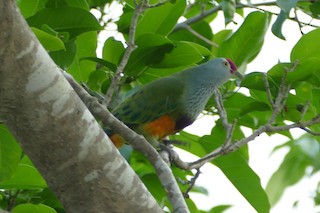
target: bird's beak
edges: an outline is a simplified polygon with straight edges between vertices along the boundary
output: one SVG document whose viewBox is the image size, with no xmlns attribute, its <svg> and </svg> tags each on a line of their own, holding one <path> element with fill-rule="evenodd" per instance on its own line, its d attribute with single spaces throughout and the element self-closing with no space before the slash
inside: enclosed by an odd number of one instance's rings
<svg viewBox="0 0 320 213">
<path fill-rule="evenodd" d="M 233 73 L 233 74 L 239 78 L 241 81 L 244 77 L 243 76 L 240 72 L 236 71 Z"/>
</svg>

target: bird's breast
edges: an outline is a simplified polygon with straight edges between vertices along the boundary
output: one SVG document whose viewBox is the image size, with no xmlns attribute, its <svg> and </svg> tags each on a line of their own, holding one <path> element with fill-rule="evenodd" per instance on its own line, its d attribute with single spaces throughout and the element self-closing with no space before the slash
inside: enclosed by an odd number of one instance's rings
<svg viewBox="0 0 320 213">
<path fill-rule="evenodd" d="M 161 139 L 176 132 L 176 121 L 169 115 L 164 115 L 151 122 L 149 122 L 143 125 L 142 127 L 142 131 L 147 135 L 152 136 L 158 139 Z"/>
</svg>

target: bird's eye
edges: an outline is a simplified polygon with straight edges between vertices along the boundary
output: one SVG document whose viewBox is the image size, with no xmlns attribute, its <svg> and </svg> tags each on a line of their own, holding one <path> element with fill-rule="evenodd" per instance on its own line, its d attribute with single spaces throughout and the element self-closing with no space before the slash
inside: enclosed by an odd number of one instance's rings
<svg viewBox="0 0 320 213">
<path fill-rule="evenodd" d="M 229 63 L 226 61 L 225 60 L 224 65 L 228 67 Z"/>
</svg>

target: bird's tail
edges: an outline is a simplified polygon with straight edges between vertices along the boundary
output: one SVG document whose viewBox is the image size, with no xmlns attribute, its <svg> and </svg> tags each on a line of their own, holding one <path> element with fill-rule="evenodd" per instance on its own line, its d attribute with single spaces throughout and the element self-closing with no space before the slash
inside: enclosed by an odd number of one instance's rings
<svg viewBox="0 0 320 213">
<path fill-rule="evenodd" d="M 114 131 L 107 128 L 104 128 L 105 133 L 106 133 L 112 142 L 117 148 L 121 148 L 125 143 L 125 141 L 120 135 L 115 133 Z"/>
</svg>

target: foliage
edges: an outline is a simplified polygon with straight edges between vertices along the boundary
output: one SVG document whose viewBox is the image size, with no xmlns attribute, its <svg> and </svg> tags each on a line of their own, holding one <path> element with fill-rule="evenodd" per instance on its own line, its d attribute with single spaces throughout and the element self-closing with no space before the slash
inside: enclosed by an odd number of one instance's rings
<svg viewBox="0 0 320 213">
<path fill-rule="evenodd" d="M 192 3 L 181 0 L 174 0 L 148 9 L 140 16 L 135 37 L 136 48 L 126 64 L 121 82 L 123 91 L 127 91 L 139 84 L 144 84 L 154 79 L 174 73 L 203 62 L 214 57 L 228 57 L 234 60 L 243 73 L 248 64 L 255 59 L 263 44 L 271 19 L 271 12 L 254 11 L 243 17 L 244 21 L 236 31 L 222 30 L 214 34 L 210 24 L 216 18 L 218 10 L 223 10 L 226 24 L 232 22 L 236 13 L 243 14 L 243 8 L 252 6 L 250 1 L 247 6 L 231 0 L 218 1 L 221 5 L 217 8 L 208 1 L 196 1 Z M 127 0 L 121 3 L 108 0 L 16 0 L 19 8 L 33 31 L 57 65 L 67 70 L 78 81 L 85 82 L 94 92 L 105 93 L 117 67 L 123 57 L 126 45 L 112 37 L 108 38 L 103 45 L 101 58 L 97 57 L 98 36 L 110 22 L 117 23 L 119 33 L 128 41 L 130 25 L 134 9 L 134 2 Z M 270 212 L 270 206 L 277 202 L 286 188 L 296 183 L 306 175 L 306 167 L 312 167 L 311 175 L 319 171 L 319 139 L 306 134 L 297 139 L 293 139 L 289 131 L 279 133 L 288 137 L 289 141 L 277 149 L 285 147 L 290 150 L 279 168 L 272 177 L 265 191 L 262 187 L 259 178 L 248 164 L 249 157 L 247 145 L 233 153 L 216 159 L 211 163 L 219 168 L 252 206 L 259 212 Z M 278 93 L 284 69 L 289 68 L 298 60 L 297 70 L 288 73 L 287 82 L 292 84 L 292 91 L 288 97 L 285 109 L 275 120 L 276 124 L 305 121 L 319 115 L 320 91 L 320 43 L 316 41 L 320 36 L 320 28 L 302 36 L 292 50 L 290 61 L 274 65 L 267 73 L 272 99 Z M 0 126 L 0 207 L 17 212 L 65 212 L 59 202 L 47 186 L 44 180 L 4 126 Z M 229 95 L 236 87 L 233 81 L 224 86 L 225 106 L 230 122 L 237 119 L 233 140 L 239 140 L 245 136 L 240 126 L 248 127 L 253 130 L 266 123 L 272 107 L 265 91 L 262 72 L 255 72 L 247 75 L 240 85 L 249 91 L 250 96 L 239 93 Z M 171 137 L 173 139 L 186 142 L 188 146 L 176 145 L 182 149 L 201 157 L 224 143 L 226 135 L 219 119 L 209 135 L 201 137 L 184 132 Z M 171 207 L 151 166 L 142 155 L 130 149 L 122 150 L 131 165 L 160 204 L 170 209 Z M 271 31 L 280 38 L 285 39 L 281 31 L 283 23 L 287 20 L 292 10 L 299 10 L 316 19 L 320 17 L 319 1 L 302 2 L 278 0 L 280 14 L 272 25 Z M 123 12 L 118 20 L 104 20 L 104 9 L 111 4 L 123 5 Z M 180 181 L 181 191 L 186 191 L 188 186 L 184 184 L 194 173 L 173 168 L 173 172 Z M 208 114 L 216 115 L 215 105 L 210 101 L 206 108 Z M 192 212 L 205 212 L 199 210 L 192 200 L 188 198 L 188 204 Z M 221 212 L 230 207 L 226 205 L 212 208 L 209 212 Z M 89 11 L 93 9 L 100 12 L 102 17 L 98 20 Z M 191 190 L 197 193 L 207 193 L 203 189 L 195 187 Z M 320 125 L 312 125 L 310 131 L 319 132 Z M 317 191 L 316 203 L 319 204 L 319 191 Z M 182 16 L 187 21 L 178 23 Z M 204 16 L 203 9 L 211 12 Z M 186 23 L 190 28 L 182 26 Z M 307 104 L 307 111 L 303 112 Z M 305 24 L 296 20 L 301 25 Z"/>
</svg>

